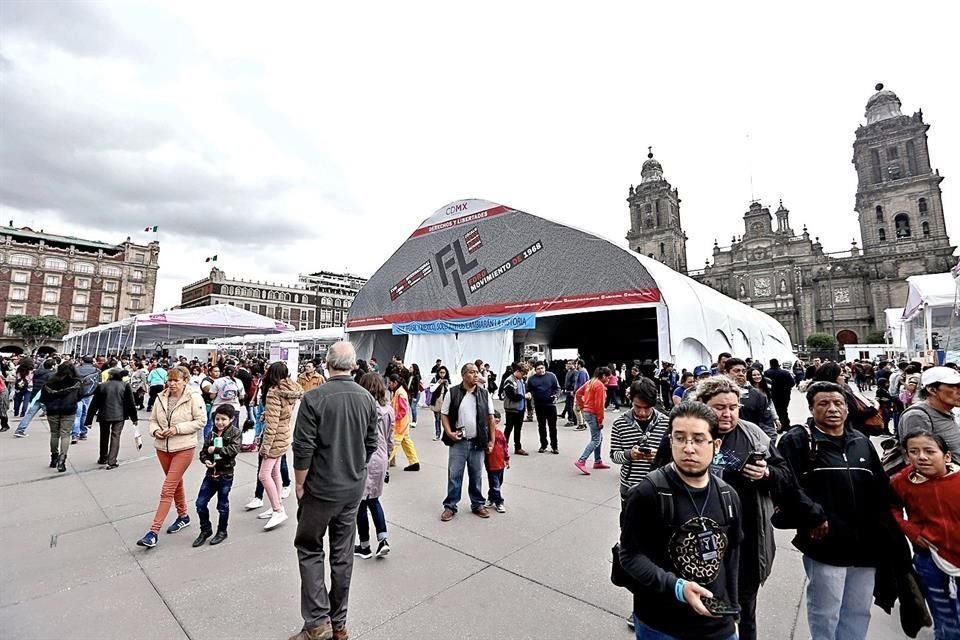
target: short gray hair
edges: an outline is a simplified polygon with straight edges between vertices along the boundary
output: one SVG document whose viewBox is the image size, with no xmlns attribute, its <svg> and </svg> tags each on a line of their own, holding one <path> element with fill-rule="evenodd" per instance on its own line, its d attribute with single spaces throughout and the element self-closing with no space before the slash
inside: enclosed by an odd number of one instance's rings
<svg viewBox="0 0 960 640">
<path fill-rule="evenodd" d="M 734 393 L 739 399 L 740 393 L 740 388 L 728 377 L 724 375 L 718 375 L 702 380 L 697 384 L 693 392 L 693 399 L 704 404 L 714 397 L 721 394 L 728 393 Z"/>
<path fill-rule="evenodd" d="M 355 348 L 350 341 L 341 341 L 335 343 L 329 347 L 326 356 L 326 363 L 328 368 L 332 371 L 350 372 L 354 370 L 357 365 Z"/>
</svg>

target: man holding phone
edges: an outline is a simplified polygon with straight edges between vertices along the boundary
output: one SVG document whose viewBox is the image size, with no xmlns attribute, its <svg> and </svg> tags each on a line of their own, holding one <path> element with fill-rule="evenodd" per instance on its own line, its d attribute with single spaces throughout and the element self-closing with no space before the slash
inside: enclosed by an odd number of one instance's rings
<svg viewBox="0 0 960 640">
<path fill-rule="evenodd" d="M 736 490 L 742 505 L 741 523 L 743 532 L 739 568 L 738 600 L 741 608 L 739 634 L 740 640 L 753 640 L 757 639 L 756 606 L 758 590 L 771 572 L 775 553 L 775 542 L 773 528 L 770 522 L 774 509 L 772 494 L 777 495 L 792 483 L 791 470 L 763 430 L 753 423 L 740 419 L 740 388 L 727 376 L 716 376 L 701 381 L 695 388 L 696 400 L 710 407 L 718 416 L 720 446 L 710 469 Z M 669 441 L 662 444 L 658 460 L 669 455 L 671 447 Z"/>
</svg>

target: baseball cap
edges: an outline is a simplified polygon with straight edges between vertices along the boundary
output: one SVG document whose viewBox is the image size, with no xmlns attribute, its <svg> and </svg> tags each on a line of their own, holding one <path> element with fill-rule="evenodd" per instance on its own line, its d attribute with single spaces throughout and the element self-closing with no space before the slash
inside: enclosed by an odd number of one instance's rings
<svg viewBox="0 0 960 640">
<path fill-rule="evenodd" d="M 960 373 L 948 367 L 943 366 L 939 366 L 928 369 L 922 373 L 921 382 L 921 387 L 926 387 L 930 385 L 938 383 L 945 384 L 960 384 Z"/>
<path fill-rule="evenodd" d="M 710 372 L 710 369 L 704 365 L 697 365 L 694 370 L 694 376 L 697 377 Z"/>
</svg>

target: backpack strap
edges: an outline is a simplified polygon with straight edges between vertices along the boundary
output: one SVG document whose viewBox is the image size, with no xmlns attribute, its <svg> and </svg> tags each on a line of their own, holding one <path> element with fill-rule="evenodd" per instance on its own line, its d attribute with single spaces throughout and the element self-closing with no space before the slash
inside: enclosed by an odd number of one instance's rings
<svg viewBox="0 0 960 640">
<path fill-rule="evenodd" d="M 723 517 L 724 521 L 720 524 L 723 526 L 729 526 L 736 516 L 735 504 L 731 495 L 732 489 L 728 486 L 719 489 L 719 492 L 722 505 Z"/>
<path fill-rule="evenodd" d="M 647 474 L 647 480 L 651 482 L 657 491 L 659 501 L 660 515 L 661 522 L 668 524 L 672 524 L 674 515 L 674 502 L 672 490 L 662 469 L 657 469 Z"/>
</svg>

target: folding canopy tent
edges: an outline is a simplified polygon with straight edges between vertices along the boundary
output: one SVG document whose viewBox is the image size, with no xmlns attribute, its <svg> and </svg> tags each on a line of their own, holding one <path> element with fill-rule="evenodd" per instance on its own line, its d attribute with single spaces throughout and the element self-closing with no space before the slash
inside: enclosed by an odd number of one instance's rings
<svg viewBox="0 0 960 640">
<path fill-rule="evenodd" d="M 316 329 L 295 331 L 271 335 L 251 334 L 219 338 L 209 341 L 215 345 L 262 345 L 266 351 L 268 343 L 277 342 L 298 343 L 301 347 L 300 355 L 310 357 L 324 355 L 328 346 L 343 339 L 345 335 L 342 326 Z"/>
<path fill-rule="evenodd" d="M 936 358 L 935 342 L 939 344 L 939 349 L 946 351 L 943 355 L 946 361 L 955 361 L 960 359 L 960 319 L 957 312 L 960 307 L 960 279 L 950 271 L 946 273 L 921 275 L 908 277 L 907 281 L 909 288 L 902 316 L 906 350 L 909 356 L 925 357 L 932 361 Z"/>
<path fill-rule="evenodd" d="M 95 355 L 126 352 L 143 347 L 152 349 L 159 343 L 163 344 L 186 340 L 207 339 L 245 332 L 274 333 L 292 331 L 293 327 L 289 324 L 229 305 L 212 305 L 208 306 L 173 310 L 160 313 L 142 314 L 112 323 L 96 326 L 63 337 L 64 351 Z"/>
<path fill-rule="evenodd" d="M 406 363 L 431 364 L 440 357 L 455 375 L 462 364 L 480 357 L 499 373 L 522 352 L 523 344 L 544 343 L 556 348 L 577 348 L 589 362 L 626 362 L 636 359 L 667 360 L 687 369 L 714 361 L 720 352 L 729 351 L 745 357 L 794 359 L 788 332 L 774 319 L 673 271 L 655 260 L 633 253 L 593 234 L 484 200 L 461 200 L 440 209 L 424 221 L 360 290 L 352 305 L 346 329 L 360 356 L 384 361 L 395 353 L 403 356 Z"/>
</svg>

